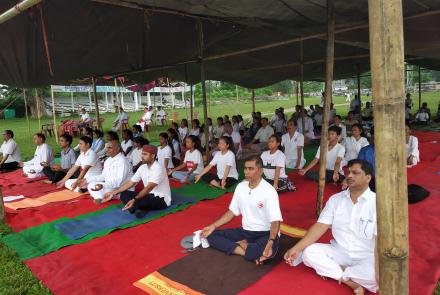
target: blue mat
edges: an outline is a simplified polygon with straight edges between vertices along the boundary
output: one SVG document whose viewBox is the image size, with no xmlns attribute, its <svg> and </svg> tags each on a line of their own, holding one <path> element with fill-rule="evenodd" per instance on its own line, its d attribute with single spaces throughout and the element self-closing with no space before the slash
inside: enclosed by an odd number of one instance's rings
<svg viewBox="0 0 440 295">
<path fill-rule="evenodd" d="M 100 215 L 92 216 L 82 220 L 74 220 L 62 223 L 56 224 L 53 226 L 57 229 L 64 235 L 73 240 L 77 240 L 90 234 L 104 230 L 117 228 L 135 221 L 140 221 L 157 216 L 161 216 L 165 213 L 174 211 L 177 207 L 182 205 L 196 202 L 197 200 L 194 198 L 185 197 L 174 194 L 172 194 L 172 203 L 167 209 L 151 211 L 141 218 L 136 218 L 134 214 L 131 214 L 127 211 L 122 211 L 121 208 L 117 208 L 107 211 Z"/>
</svg>

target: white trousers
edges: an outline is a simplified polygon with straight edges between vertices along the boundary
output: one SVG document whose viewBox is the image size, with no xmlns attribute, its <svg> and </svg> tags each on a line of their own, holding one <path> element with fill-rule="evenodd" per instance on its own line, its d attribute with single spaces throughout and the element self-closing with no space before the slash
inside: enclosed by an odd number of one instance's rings
<svg viewBox="0 0 440 295">
<path fill-rule="evenodd" d="M 336 245 L 328 244 L 316 243 L 309 246 L 303 251 L 302 258 L 305 265 L 314 269 L 319 275 L 337 280 L 350 280 L 358 284 L 372 292 L 377 292 L 378 288 L 375 276 L 375 260 L 374 255 L 365 259 L 357 260 L 352 259 L 338 247 Z M 340 267 L 345 266 L 345 271 Z"/>
<path fill-rule="evenodd" d="M 110 192 L 116 189 L 108 186 L 106 186 L 105 182 L 90 182 L 87 187 L 88 191 L 92 197 L 92 198 L 97 199 L 103 199 L 105 194 L 108 192 Z M 91 189 L 94 189 L 97 184 L 101 185 L 104 187 L 100 190 L 98 191 L 94 191 Z"/>
<path fill-rule="evenodd" d="M 42 171 L 42 166 L 38 164 L 39 165 L 30 164 L 32 165 L 26 165 L 23 167 L 23 171 L 27 176 L 27 177 L 31 179 L 36 178 L 43 177 L 44 175 L 44 173 Z M 36 173 L 31 173 L 31 170 L 36 171 Z"/>
<path fill-rule="evenodd" d="M 77 181 L 77 179 L 67 179 L 65 183 L 65 187 L 70 190 L 75 192 L 79 192 L 80 188 L 80 187 L 77 186 L 73 191 L 73 188 L 72 187 L 73 183 Z M 84 177 L 84 178 L 88 184 L 87 176 Z"/>
</svg>

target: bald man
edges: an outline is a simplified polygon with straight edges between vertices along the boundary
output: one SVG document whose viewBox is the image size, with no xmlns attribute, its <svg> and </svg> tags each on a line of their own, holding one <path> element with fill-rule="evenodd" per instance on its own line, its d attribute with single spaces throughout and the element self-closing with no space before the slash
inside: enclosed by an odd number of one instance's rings
<svg viewBox="0 0 440 295">
<path fill-rule="evenodd" d="M 118 188 L 132 177 L 132 166 L 129 161 L 124 155 L 122 151 L 121 146 L 118 141 L 111 141 L 107 143 L 107 153 L 109 156 L 104 163 L 104 165 L 102 173 L 98 175 L 90 177 L 87 181 L 88 183 L 87 188 L 90 194 L 94 199 L 95 203 L 101 203 L 105 193 L 110 192 Z M 113 197 L 118 198 L 118 194 Z"/>
</svg>

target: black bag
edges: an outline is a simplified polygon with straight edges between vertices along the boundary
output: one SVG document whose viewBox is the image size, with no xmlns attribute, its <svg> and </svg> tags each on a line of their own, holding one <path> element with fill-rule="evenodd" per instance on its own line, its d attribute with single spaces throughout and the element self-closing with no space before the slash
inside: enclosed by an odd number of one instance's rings
<svg viewBox="0 0 440 295">
<path fill-rule="evenodd" d="M 429 196 L 430 192 L 428 191 L 424 188 L 416 184 L 409 184 L 408 187 L 408 203 L 411 204 L 417 203 L 425 199 Z"/>
</svg>

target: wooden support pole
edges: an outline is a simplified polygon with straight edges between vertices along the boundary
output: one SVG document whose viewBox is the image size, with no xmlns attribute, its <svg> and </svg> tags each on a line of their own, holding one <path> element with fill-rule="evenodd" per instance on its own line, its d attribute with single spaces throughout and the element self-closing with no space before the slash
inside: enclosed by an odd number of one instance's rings
<svg viewBox="0 0 440 295">
<path fill-rule="evenodd" d="M 326 73 L 325 94 L 323 118 L 320 145 L 320 162 L 319 177 L 317 197 L 316 212 L 318 217 L 323 207 L 323 197 L 325 184 L 326 168 L 328 145 L 328 135 L 329 117 L 330 105 L 332 98 L 332 85 L 333 79 L 334 57 L 334 27 L 335 23 L 334 14 L 334 5 L 333 0 L 327 0 L 327 23 L 328 27 L 326 61 Z"/>
<path fill-rule="evenodd" d="M 36 88 L 34 89 L 35 97 L 37 106 L 37 110 L 38 126 L 39 130 L 41 130 L 41 116 L 40 107 L 40 103 L 38 95 L 38 91 Z"/>
<path fill-rule="evenodd" d="M 205 72 L 205 68 L 203 59 L 204 49 L 204 41 L 203 28 L 202 24 L 199 19 L 197 23 L 198 25 L 198 51 L 199 49 L 198 55 L 200 62 L 200 72 L 202 91 L 203 106 L 204 118 L 204 126 L 205 142 L 205 146 L 206 156 L 209 161 L 209 131 L 208 120 L 207 99 L 206 95 Z"/>
<path fill-rule="evenodd" d="M 0 222 L 4 223 L 5 221 L 5 214 L 4 203 L 2 190 L 2 186 L 0 186 Z"/>
<path fill-rule="evenodd" d="M 251 89 L 251 94 L 252 108 L 252 112 L 256 112 L 255 97 L 255 90 L 253 89 Z"/>
<path fill-rule="evenodd" d="M 404 74 L 404 49 L 402 0 L 369 0 L 369 24 L 370 55 L 372 79 L 372 94 L 374 101 L 375 150 L 377 210 L 378 232 L 379 283 L 381 295 L 395 294 L 404 295 L 408 294 L 408 211 L 405 125 L 405 97 Z"/>
<path fill-rule="evenodd" d="M 97 79 L 94 77 L 92 77 L 92 81 L 93 95 L 95 108 L 97 124 L 98 129 L 102 130 L 101 122 L 100 117 L 99 106 L 98 102 L 97 91 L 96 87 Z"/>
<path fill-rule="evenodd" d="M 116 95 L 118 107 L 118 116 L 120 121 L 121 121 L 121 94 L 118 95 L 118 89 L 117 80 L 116 78 L 114 79 Z M 123 122 L 119 122 L 120 130 L 120 137 L 122 140 L 122 123 Z"/>
<path fill-rule="evenodd" d="M 26 89 L 23 89 L 23 96 L 25 107 L 25 113 L 27 124 L 28 130 L 28 134 L 30 138 L 31 136 L 30 123 L 28 113 L 27 101 L 26 94 Z"/>
<path fill-rule="evenodd" d="M 194 99 L 193 95 L 194 97 L 193 89 L 193 85 L 191 82 L 190 87 L 190 113 L 191 123 L 194 118 L 194 108 L 193 110 L 194 103 Z"/>
<path fill-rule="evenodd" d="M 55 139 L 57 144 L 59 142 L 58 135 L 58 128 L 56 120 L 55 103 L 54 91 L 52 86 L 51 85 L 51 90 L 52 108 L 53 124 Z"/>
<path fill-rule="evenodd" d="M 305 113 L 304 98 L 304 90 L 303 86 L 304 74 L 304 70 L 303 51 L 303 41 L 301 41 L 300 44 L 300 63 L 301 61 L 300 70 L 300 93 L 302 110 L 301 111 L 301 119 L 302 129 L 301 129 L 304 136 L 305 136 L 305 116 L 304 111 Z"/>
<path fill-rule="evenodd" d="M 357 93 L 359 101 L 359 110 L 357 110 L 359 113 L 360 115 L 362 107 L 361 98 L 361 85 L 360 78 L 361 74 L 360 65 L 359 63 L 356 65 L 357 69 Z M 361 118 L 361 114 L 359 117 Z"/>
<path fill-rule="evenodd" d="M 418 94 L 419 102 L 418 107 L 419 111 L 421 107 L 421 103 L 422 97 L 421 99 L 422 94 L 421 89 L 421 68 L 419 64 L 418 69 Z"/>
<path fill-rule="evenodd" d="M 239 96 L 238 85 L 236 85 L 236 101 L 238 104 L 239 100 Z"/>
</svg>

